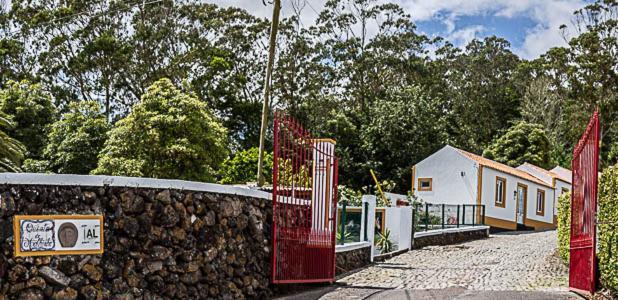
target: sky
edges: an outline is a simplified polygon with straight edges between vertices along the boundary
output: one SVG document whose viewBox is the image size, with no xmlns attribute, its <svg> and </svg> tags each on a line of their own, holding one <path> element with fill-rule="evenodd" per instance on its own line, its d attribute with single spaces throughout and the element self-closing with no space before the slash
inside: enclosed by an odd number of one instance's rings
<svg viewBox="0 0 618 300">
<path fill-rule="evenodd" d="M 473 39 L 494 35 L 507 39 L 511 44 L 513 52 L 526 59 L 535 59 L 552 47 L 567 45 L 559 29 L 562 24 L 571 25 L 571 21 L 574 11 L 587 5 L 592 0 L 376 0 L 380 3 L 389 2 L 398 4 L 408 13 L 416 24 L 419 31 L 431 37 L 440 36 L 445 38 L 458 47 L 462 47 Z M 210 2 L 225 6 L 235 6 L 243 8 L 255 15 L 261 17 L 270 18 L 272 13 L 272 6 L 264 6 L 261 0 L 211 0 Z M 318 12 L 322 10 L 325 0 L 306 0 L 307 4 L 302 11 L 302 18 L 303 24 L 312 24 L 316 17 Z M 282 18 L 292 14 L 291 1 L 300 2 L 305 0 L 282 0 Z"/>
</svg>

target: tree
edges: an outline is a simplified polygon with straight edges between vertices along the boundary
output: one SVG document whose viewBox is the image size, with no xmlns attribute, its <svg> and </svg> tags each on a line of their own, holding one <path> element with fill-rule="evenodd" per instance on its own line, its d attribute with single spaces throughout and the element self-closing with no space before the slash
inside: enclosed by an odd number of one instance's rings
<svg viewBox="0 0 618 300">
<path fill-rule="evenodd" d="M 224 184 L 243 184 L 249 182 L 256 182 L 257 178 L 256 168 L 258 159 L 258 148 L 254 147 L 246 150 L 239 150 L 231 157 L 227 159 L 221 164 L 220 172 L 220 178 L 219 183 Z M 272 176 L 273 158 L 272 153 L 265 153 L 264 160 L 264 174 L 266 182 L 272 182 Z"/>
<path fill-rule="evenodd" d="M 44 170 L 50 171 L 55 173 L 78 174 L 87 174 L 91 171 L 96 168 L 98 159 L 97 156 L 101 150 L 107 138 L 107 133 L 111 127 L 107 122 L 106 118 L 97 102 L 91 101 L 82 101 L 69 104 L 68 111 L 62 115 L 61 119 L 51 125 L 48 137 L 48 143 L 43 153 L 43 157 L 46 161 L 29 161 L 24 163 L 24 169 L 36 170 L 43 165 Z"/>
<path fill-rule="evenodd" d="M 55 120 L 55 109 L 51 102 L 51 98 L 49 94 L 43 91 L 41 85 L 37 84 L 33 84 L 28 81 L 22 81 L 20 82 L 8 81 L 6 89 L 0 90 L 0 111 L 13 117 L 14 127 L 8 130 L 9 134 L 24 144 L 27 150 L 26 157 L 31 158 L 41 158 L 42 151 L 46 144 L 46 127 Z"/>
<path fill-rule="evenodd" d="M 511 166 L 516 167 L 526 162 L 536 165 L 543 168 L 549 168 L 552 163 L 550 159 L 551 145 L 542 126 L 521 121 L 510 127 L 506 133 L 494 140 L 492 144 L 483 152 L 483 156 Z"/>
<path fill-rule="evenodd" d="M 11 129 L 14 125 L 8 116 L 0 111 L 0 172 L 17 172 L 21 171 L 19 167 L 24 157 L 25 147 L 18 141 L 8 135 L 5 131 L 7 129 Z"/>
<path fill-rule="evenodd" d="M 507 127 L 509 123 L 520 117 L 519 107 L 521 96 L 513 81 L 513 74 L 520 62 L 519 58 L 511 52 L 509 42 L 501 38 L 493 36 L 480 40 L 472 40 L 463 51 L 454 47 L 448 43 L 437 51 L 438 58 L 431 63 L 432 76 L 438 78 L 429 80 L 431 84 L 430 90 L 433 97 L 444 99 L 442 104 L 448 121 L 448 131 L 453 143 L 457 146 L 476 152 L 482 151 L 491 141 L 496 134 Z"/>
<path fill-rule="evenodd" d="M 369 156 L 368 164 L 381 173 L 380 180 L 394 180 L 400 191 L 408 190 L 410 183 L 410 169 L 417 162 L 423 159 L 443 146 L 446 138 L 444 128 L 445 122 L 435 100 L 429 96 L 420 87 L 409 87 L 404 89 L 389 93 L 389 97 L 378 102 L 371 108 L 369 115 L 370 122 L 364 125 L 361 130 L 362 151 L 366 152 Z M 367 167 L 364 172 L 369 172 Z"/>
<path fill-rule="evenodd" d="M 206 104 L 200 101 L 194 96 L 177 89 L 169 79 L 161 79 L 153 84 L 142 97 L 141 101 L 134 105 L 129 115 L 116 123 L 110 132 L 104 147 L 99 156 L 98 167 L 91 173 L 100 174 L 170 178 L 213 182 L 220 164 L 228 154 L 226 130 L 216 118 Z"/>
</svg>

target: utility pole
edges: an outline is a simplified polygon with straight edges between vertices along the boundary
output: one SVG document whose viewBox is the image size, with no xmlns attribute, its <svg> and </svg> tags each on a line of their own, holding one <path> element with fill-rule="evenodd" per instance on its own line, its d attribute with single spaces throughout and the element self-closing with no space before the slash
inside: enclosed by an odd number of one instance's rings
<svg viewBox="0 0 618 300">
<path fill-rule="evenodd" d="M 279 24 L 279 17 L 281 5 L 280 0 L 274 0 L 270 37 L 268 61 L 266 71 L 264 85 L 264 97 L 261 122 L 259 150 L 258 165 L 257 176 L 258 186 L 263 186 L 265 181 L 263 174 L 263 165 L 266 131 L 268 124 L 268 117 L 269 113 L 271 92 L 270 85 L 276 47 L 276 40 Z"/>
</svg>

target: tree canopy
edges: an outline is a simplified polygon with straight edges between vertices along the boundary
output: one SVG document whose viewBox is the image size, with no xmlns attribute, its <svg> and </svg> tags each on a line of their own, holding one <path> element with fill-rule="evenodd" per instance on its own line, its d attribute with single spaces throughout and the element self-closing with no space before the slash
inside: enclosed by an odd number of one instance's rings
<svg viewBox="0 0 618 300">
<path fill-rule="evenodd" d="M 32 170 L 42 171 L 44 170 L 56 173 L 83 174 L 87 174 L 97 167 L 98 155 L 104 144 L 107 138 L 107 133 L 110 127 L 105 118 L 98 103 L 91 101 L 84 101 L 70 103 L 67 112 L 62 115 L 61 119 L 51 125 L 48 136 L 48 143 L 43 152 L 43 161 L 30 161 L 28 167 Z M 29 170 L 25 165 L 24 169 Z"/>
<path fill-rule="evenodd" d="M 568 45 L 550 49 L 536 59 L 521 59 L 504 37 L 488 36 L 457 47 L 440 37 L 430 37 L 418 31 L 412 17 L 399 5 L 377 0 L 328 0 L 312 24 L 300 17 L 310 8 L 301 1 L 290 1 L 291 12 L 281 22 L 272 82 L 272 109 L 286 110 L 317 136 L 337 139 L 336 153 L 340 158 L 340 184 L 357 190 L 373 183 L 368 170 L 373 167 L 381 180 L 395 181 L 398 192 L 409 190 L 409 168 L 446 143 L 479 154 L 484 152 L 510 164 L 527 161 L 544 166 L 559 164 L 568 168 L 574 146 L 594 109 L 600 107 L 602 167 L 618 161 L 618 32 L 616 0 L 597 0 L 574 12 L 571 24 L 560 28 Z M 0 87 L 11 104 L 4 111 L 15 124 L 14 129 L 5 129 L 8 135 L 25 143 L 30 166 L 43 167 L 49 159 L 41 157 L 47 146 L 45 127 L 63 113 L 72 110 L 71 102 L 97 101 L 106 120 L 113 129 L 96 164 L 99 173 L 217 181 L 219 164 L 231 153 L 239 154 L 258 145 L 260 112 L 270 22 L 234 6 L 223 7 L 196 0 L 143 3 L 97 0 L 64 2 L 15 0 L 0 10 Z M 154 105 L 154 99 L 185 99 L 209 117 L 195 129 L 178 116 L 199 114 L 188 110 L 178 113 Z M 527 145 L 519 132 L 545 132 L 546 140 L 541 137 Z M 54 145 L 75 141 L 69 134 L 58 138 Z M 529 127 L 508 130 L 522 122 L 536 125 Z M 199 131 L 206 131 L 207 143 L 197 137 Z M 251 180 L 253 170 L 245 178 L 235 177 L 232 181 Z M 84 159 L 85 166 L 78 172 L 91 168 L 91 160 Z M 57 166 L 55 172 L 79 171 Z M 270 148 L 273 134 L 269 131 L 266 144 Z M 513 140 L 524 143 L 522 147 L 515 147 Z M 233 157 L 225 166 L 232 166 Z"/>
<path fill-rule="evenodd" d="M 4 113 L 0 112 L 0 172 L 16 172 L 20 170 L 19 166 L 24 157 L 25 147 L 18 141 L 7 134 L 5 130 L 13 128 L 14 124 Z"/>
<path fill-rule="evenodd" d="M 203 181 L 214 181 L 219 166 L 228 154 L 226 130 L 212 113 L 205 103 L 201 102 L 190 93 L 186 93 L 175 87 L 169 79 L 161 79 L 148 88 L 141 101 L 134 105 L 130 114 L 125 118 L 117 122 L 111 130 L 99 157 L 98 165 L 92 174 L 101 174 L 181 179 Z"/>
<path fill-rule="evenodd" d="M 546 169 L 551 167 L 550 154 L 551 146 L 549 141 L 542 126 L 519 121 L 518 123 L 509 128 L 508 131 L 498 138 L 487 148 L 483 151 L 483 156 L 496 161 L 515 167 L 527 162 Z"/>
<path fill-rule="evenodd" d="M 41 157 L 43 149 L 46 144 L 46 127 L 54 121 L 55 117 L 55 109 L 52 104 L 50 95 L 42 89 L 41 84 L 33 84 L 28 81 L 14 82 L 16 81 L 8 81 L 5 89 L 0 90 L 0 111 L 8 115 L 12 116 L 12 120 L 16 125 L 7 131 L 10 135 L 24 144 L 27 150 L 26 156 L 29 158 L 37 158 Z"/>
</svg>

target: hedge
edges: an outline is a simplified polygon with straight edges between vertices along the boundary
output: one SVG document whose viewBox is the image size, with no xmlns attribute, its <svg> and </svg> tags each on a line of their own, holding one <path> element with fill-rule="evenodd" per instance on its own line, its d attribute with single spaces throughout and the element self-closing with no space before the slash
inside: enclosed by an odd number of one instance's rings
<svg viewBox="0 0 618 300">
<path fill-rule="evenodd" d="M 618 165 L 605 169 L 602 174 L 599 186 L 599 201 L 598 205 L 599 209 L 597 216 L 598 226 L 598 258 L 601 284 L 614 292 L 618 292 Z"/>
<path fill-rule="evenodd" d="M 564 193 L 559 197 L 557 207 L 557 224 L 558 246 L 558 253 L 565 263 L 569 264 L 569 253 L 570 233 L 571 211 L 571 194 L 569 191 L 568 193 Z"/>
</svg>

